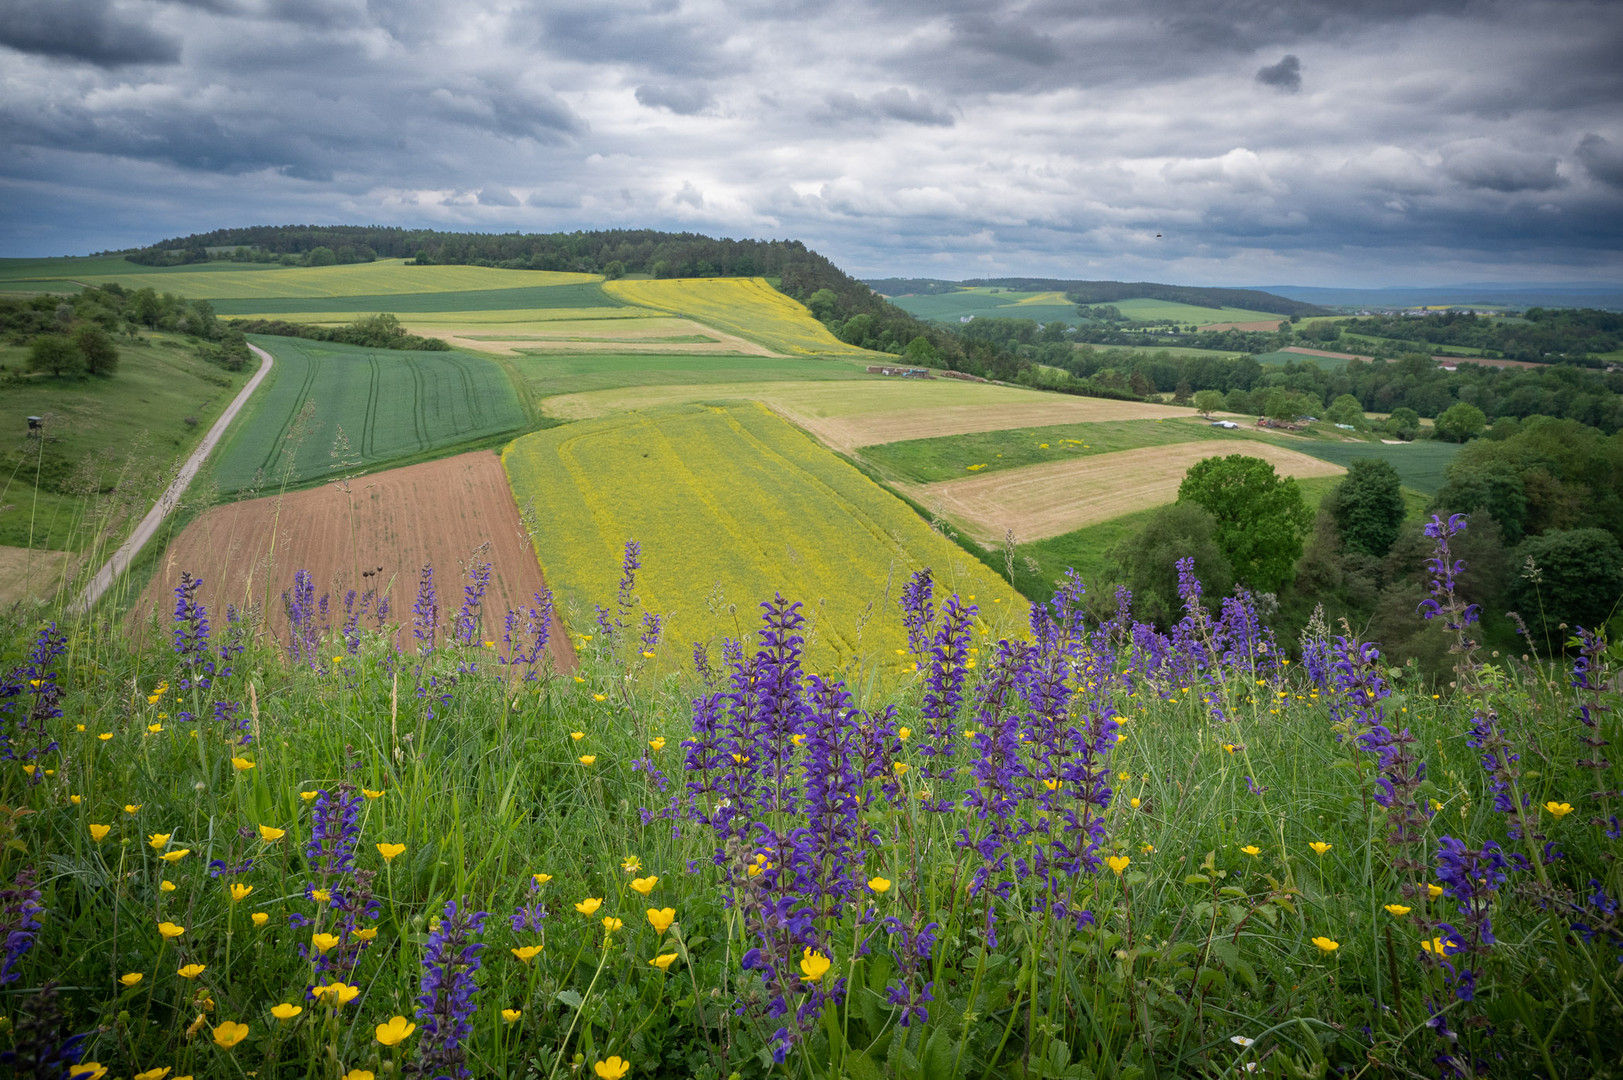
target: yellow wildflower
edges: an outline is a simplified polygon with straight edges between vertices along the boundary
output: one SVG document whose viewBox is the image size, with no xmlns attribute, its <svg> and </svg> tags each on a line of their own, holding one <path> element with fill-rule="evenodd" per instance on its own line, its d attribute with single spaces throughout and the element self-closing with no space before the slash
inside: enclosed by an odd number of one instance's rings
<svg viewBox="0 0 1623 1080">
<path fill-rule="evenodd" d="M 272 1007 L 271 1012 L 276 1019 L 285 1021 L 294 1018 L 304 1011 L 302 1006 L 286 1003 L 282 1003 Z"/>
<path fill-rule="evenodd" d="M 213 1029 L 213 1038 L 215 1043 L 225 1049 L 230 1049 L 245 1039 L 249 1032 L 248 1024 L 231 1021 L 226 1021 Z"/>
<path fill-rule="evenodd" d="M 285 835 L 285 830 L 265 825 L 259 825 L 258 830 L 261 837 L 265 842 L 274 842 L 282 839 Z"/>
<path fill-rule="evenodd" d="M 1333 845 L 1317 841 L 1310 842 L 1309 846 L 1317 855 L 1322 856 L 1332 849 Z"/>
<path fill-rule="evenodd" d="M 141 982 L 144 978 L 144 973 L 138 972 L 130 972 L 119 977 L 118 981 L 127 988 L 133 987 Z"/>
<path fill-rule="evenodd" d="M 1402 917 L 1408 914 L 1412 909 L 1408 906 L 1393 903 L 1384 905 L 1385 910 L 1396 917 Z"/>
<path fill-rule="evenodd" d="M 415 1031 L 416 1025 L 402 1016 L 396 1015 L 386 1023 L 377 1025 L 375 1031 L 376 1041 L 386 1047 L 394 1047 L 403 1041 Z"/>
<path fill-rule="evenodd" d="M 610 916 L 606 916 L 601 919 L 606 933 L 618 932 L 623 927 L 623 923 L 621 919 Z"/>
<path fill-rule="evenodd" d="M 662 751 L 666 744 L 666 739 L 662 736 L 649 740 L 649 745 L 652 750 L 656 752 Z"/>
<path fill-rule="evenodd" d="M 599 1061 L 594 1064 L 594 1073 L 602 1080 L 622 1080 L 629 1070 L 631 1064 L 618 1056 L 612 1056 L 605 1060 Z"/>
<path fill-rule="evenodd" d="M 802 976 L 805 981 L 812 982 L 819 981 L 832 965 L 832 961 L 821 953 L 813 952 L 810 947 L 805 947 L 800 962 Z"/>
<path fill-rule="evenodd" d="M 630 883 L 630 887 L 635 891 L 645 896 L 649 895 L 660 879 L 656 876 L 650 876 L 642 878 L 634 878 Z"/>
<path fill-rule="evenodd" d="M 1124 856 L 1110 856 L 1105 859 L 1106 864 L 1115 874 L 1119 876 L 1123 873 L 1130 863 L 1130 857 Z"/>
<path fill-rule="evenodd" d="M 329 951 L 339 945 L 341 940 L 337 935 L 321 932 L 312 935 L 311 944 L 319 951 L 323 953 Z"/>
<path fill-rule="evenodd" d="M 584 900 L 575 904 L 575 909 L 581 914 L 588 917 L 593 916 L 602 904 L 601 898 L 589 897 Z"/>
<path fill-rule="evenodd" d="M 586 766 L 591 766 L 595 764 L 596 759 L 596 755 L 584 755 L 579 757 L 580 763 Z"/>
<path fill-rule="evenodd" d="M 206 965 L 193 963 L 185 965 L 178 969 L 177 974 L 186 979 L 194 979 L 205 970 Z"/>
<path fill-rule="evenodd" d="M 233 902 L 239 902 L 252 893 L 254 886 L 249 885 L 242 883 L 234 883 L 229 886 L 229 892 Z"/>
<path fill-rule="evenodd" d="M 251 916 L 251 920 L 256 927 L 263 927 L 268 922 L 269 916 L 266 912 L 254 912 Z"/>
<path fill-rule="evenodd" d="M 510 949 L 514 956 L 524 963 L 529 964 L 532 959 L 543 951 L 543 946 L 537 945 L 532 945 L 528 946 L 518 947 Z"/>
<path fill-rule="evenodd" d="M 673 908 L 668 907 L 661 909 L 647 909 L 646 914 L 650 925 L 655 929 L 657 934 L 663 935 L 675 920 L 675 912 Z"/>
<path fill-rule="evenodd" d="M 98 843 L 105 839 L 111 829 L 110 825 L 98 824 L 89 824 L 88 829 L 92 839 Z"/>
<path fill-rule="evenodd" d="M 501 1016 L 504 1021 L 509 1024 L 516 1022 L 522 1015 L 522 1011 L 517 1009 L 505 1008 L 501 1010 Z"/>
<path fill-rule="evenodd" d="M 1323 936 L 1317 936 L 1312 939 L 1312 943 L 1325 953 L 1331 953 L 1339 948 L 1339 943 L 1333 940 Z"/>
<path fill-rule="evenodd" d="M 669 954 L 661 954 L 649 960 L 649 964 L 657 968 L 662 971 L 666 971 L 677 958 L 677 954 L 671 953 Z"/>
<path fill-rule="evenodd" d="M 159 850 L 166 846 L 173 834 L 161 834 L 155 833 L 148 836 L 148 843 L 154 850 Z"/>
<path fill-rule="evenodd" d="M 158 857 L 162 860 L 172 864 L 177 863 L 190 853 L 190 849 L 186 849 L 182 848 L 166 852 Z"/>
<path fill-rule="evenodd" d="M 1554 816 L 1557 820 L 1573 812 L 1573 807 L 1569 804 L 1562 802 L 1549 801 L 1544 804 L 1545 809 Z"/>
<path fill-rule="evenodd" d="M 892 882 L 880 875 L 868 880 L 867 885 L 870 890 L 876 893 L 882 894 L 886 892 L 891 888 Z"/>
<path fill-rule="evenodd" d="M 255 768 L 255 763 L 245 758 L 239 756 L 231 758 L 231 762 L 234 769 L 239 772 L 244 772 Z"/>
<path fill-rule="evenodd" d="M 406 845 L 402 843 L 384 843 L 380 842 L 375 845 L 377 850 L 386 862 L 390 862 L 406 850 Z"/>
</svg>

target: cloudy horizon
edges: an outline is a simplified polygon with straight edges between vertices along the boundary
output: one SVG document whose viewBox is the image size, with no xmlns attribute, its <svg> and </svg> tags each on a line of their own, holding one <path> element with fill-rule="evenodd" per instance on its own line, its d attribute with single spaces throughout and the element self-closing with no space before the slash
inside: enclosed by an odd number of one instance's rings
<svg viewBox="0 0 1623 1080">
<path fill-rule="evenodd" d="M 1384 286 L 1477 282 L 1623 282 L 1623 20 L 1616 5 L 1595 0 L 1372 0 L 1354 5 L 1326 0 L 1076 0 L 1003 4 L 781 0 L 744 5 L 673 0 L 474 0 L 453 6 L 422 0 L 0 0 L 0 256 L 29 256 L 124 248 L 221 227 L 301 222 L 494 231 L 654 228 L 803 241 L 857 276 L 1116 278 L 1216 285 Z"/>
</svg>

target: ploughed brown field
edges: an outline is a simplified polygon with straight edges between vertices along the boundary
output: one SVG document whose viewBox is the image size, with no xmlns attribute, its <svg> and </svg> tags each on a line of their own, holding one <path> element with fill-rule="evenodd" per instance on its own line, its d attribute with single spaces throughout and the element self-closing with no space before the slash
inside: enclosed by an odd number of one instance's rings
<svg viewBox="0 0 1623 1080">
<path fill-rule="evenodd" d="M 462 601 L 466 570 L 488 561 L 494 567 L 483 605 L 481 636 L 499 642 L 507 610 L 526 607 L 546 584 L 497 454 L 481 451 L 356 478 L 343 487 L 338 484 L 217 506 L 190 523 L 172 543 L 130 617 L 135 620 L 170 617 L 182 571 L 204 579 L 199 593 L 217 627 L 224 622 L 227 605 L 265 611 L 264 630 L 285 642 L 288 622 L 282 596 L 300 569 L 311 572 L 317 594 L 330 593 L 329 619 L 336 628 L 343 620 L 342 603 L 346 590 L 376 588 L 390 598 L 389 624 L 402 627 L 400 646 L 410 651 L 412 610 L 422 567 L 432 565 L 442 627 L 450 622 Z M 559 620 L 554 616 L 549 647 L 556 670 L 572 670 L 576 659 Z"/>
</svg>

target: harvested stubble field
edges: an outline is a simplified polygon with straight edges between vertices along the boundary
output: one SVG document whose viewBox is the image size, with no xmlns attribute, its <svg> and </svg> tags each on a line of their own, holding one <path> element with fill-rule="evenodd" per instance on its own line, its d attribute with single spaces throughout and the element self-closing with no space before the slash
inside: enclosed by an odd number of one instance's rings
<svg viewBox="0 0 1623 1080">
<path fill-rule="evenodd" d="M 280 267 L 264 269 L 240 269 L 231 264 L 214 264 L 222 269 L 179 269 L 154 273 L 128 262 L 100 266 L 101 273 L 74 277 L 94 286 L 117 282 L 135 287 L 150 286 L 158 290 L 198 299 L 227 299 L 398 295 L 526 288 L 598 282 L 602 277 L 592 274 L 513 270 L 468 266 L 415 266 L 403 260 L 379 260 L 375 262 L 326 267 Z"/>
<path fill-rule="evenodd" d="M 301 569 L 310 573 L 318 594 L 331 592 L 330 622 L 335 626 L 343 619 L 342 600 L 347 589 L 387 591 L 393 624 L 410 627 L 422 567 L 433 566 L 440 611 L 454 611 L 462 601 L 465 571 L 489 562 L 494 568 L 482 611 L 482 640 L 499 639 L 507 610 L 530 606 L 546 584 L 497 455 L 487 450 L 395 469 L 351 481 L 347 491 L 339 484 L 217 506 L 190 522 L 172 542 L 129 618 L 138 626 L 155 612 L 161 620 L 172 613 L 174 592 L 183 571 L 203 579 L 200 595 L 209 610 L 224 614 L 228 605 L 261 610 L 271 634 L 284 641 L 289 622 L 281 598 Z M 574 652 L 555 617 L 550 649 L 559 670 L 574 667 Z"/>
<path fill-rule="evenodd" d="M 801 304 L 774 288 L 763 278 L 702 279 L 622 280 L 604 284 L 604 291 L 621 301 L 693 319 L 700 323 L 754 341 L 783 356 L 839 355 L 884 357 L 841 342 Z"/>
<path fill-rule="evenodd" d="M 522 437 L 502 457 L 519 501 L 532 502 L 546 517 L 535 543 L 550 582 L 574 603 L 576 633 L 591 633 L 591 605 L 615 594 L 623 546 L 629 538 L 641 542 L 644 558 L 636 589 L 644 610 L 670 615 L 664 648 L 685 651 L 690 643 L 749 634 L 759 601 L 777 592 L 804 601 L 812 623 L 808 651 L 823 668 L 874 655 L 885 659 L 907 644 L 893 609 L 908 574 L 927 565 L 946 589 L 979 596 L 981 609 L 995 617 L 1012 609 L 1016 594 L 988 568 L 936 533 L 906 505 L 759 404 L 723 407 L 677 406 L 577 423 Z"/>
<path fill-rule="evenodd" d="M 510 380 L 495 360 L 463 353 L 374 350 L 309 340 L 255 337 L 255 341 L 277 357 L 270 385 L 257 394 L 250 414 L 216 456 L 214 476 L 223 492 L 310 480 L 522 429 L 526 419 Z M 307 423 L 300 419 L 307 407 L 313 411 Z"/>
<path fill-rule="evenodd" d="M 1239 452 L 1269 461 L 1281 475 L 1301 478 L 1339 475 L 1345 471 L 1340 465 L 1254 440 L 1242 447 L 1195 442 L 1125 451 L 932 484 L 897 486 L 922 506 L 937 508 L 979 542 L 989 545 L 1001 543 L 1009 529 L 1022 542 L 1054 536 L 1140 510 L 1174 501 L 1187 468 L 1205 458 Z"/>
<path fill-rule="evenodd" d="M 470 323 L 452 326 L 424 324 L 410 317 L 405 320 L 410 331 L 445 340 L 454 347 L 508 356 L 607 352 L 625 354 L 642 352 L 663 353 L 773 356 L 771 350 L 755 342 L 687 319 L 642 313 L 650 317 L 631 319 L 569 319 L 513 328 Z M 635 307 L 615 310 L 642 311 Z"/>
</svg>

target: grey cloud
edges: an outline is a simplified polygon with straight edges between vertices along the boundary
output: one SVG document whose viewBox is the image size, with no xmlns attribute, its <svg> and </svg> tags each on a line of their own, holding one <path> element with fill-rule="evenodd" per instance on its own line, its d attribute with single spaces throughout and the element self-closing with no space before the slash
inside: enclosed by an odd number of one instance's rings
<svg viewBox="0 0 1623 1080">
<path fill-rule="evenodd" d="M 1552 156 L 1532 154 L 1510 149 L 1487 139 L 1471 139 L 1445 146 L 1442 153 L 1444 174 L 1468 187 L 1510 193 L 1525 191 L 1546 191 L 1560 186 L 1563 182 L 1558 170 L 1558 159 Z"/>
<path fill-rule="evenodd" d="M 540 0 L 534 5 L 540 32 L 536 43 L 555 54 L 582 62 L 609 61 L 642 65 L 666 73 L 712 76 L 737 68 L 717 48 L 733 28 L 731 18 L 709 23 L 674 2 L 643 3 L 636 0 L 591 0 L 562 3 L 557 0 Z"/>
<path fill-rule="evenodd" d="M 635 97 L 639 103 L 650 108 L 662 108 L 680 115 L 696 115 L 713 106 L 714 100 L 709 90 L 700 84 L 683 85 L 642 85 L 635 90 Z"/>
<path fill-rule="evenodd" d="M 1288 54 L 1275 64 L 1262 67 L 1256 73 L 1256 80 L 1260 83 L 1286 93 L 1297 93 L 1300 89 L 1302 84 L 1300 60 L 1294 55 Z"/>
<path fill-rule="evenodd" d="M 506 207 L 515 207 L 520 205 L 519 201 L 510 190 L 502 187 L 487 187 L 479 189 L 476 196 L 478 204 L 483 206 Z"/>
<path fill-rule="evenodd" d="M 1592 132 L 1585 135 L 1576 148 L 1575 155 L 1589 174 L 1597 180 L 1614 187 L 1623 188 L 1623 148 Z"/>
<path fill-rule="evenodd" d="M 427 95 L 432 108 L 444 119 L 479 128 L 495 134 L 515 138 L 528 138 L 543 142 L 555 142 L 584 132 L 585 124 L 567 105 L 550 92 L 532 87 L 497 85 L 478 77 L 468 77 L 453 87 L 441 86 Z"/>
<path fill-rule="evenodd" d="M 829 113 L 834 119 L 853 118 L 888 118 L 916 125 L 949 127 L 956 123 L 952 114 L 935 106 L 923 95 L 914 96 L 904 88 L 892 87 L 864 98 L 848 92 L 838 92 L 827 95 L 825 101 Z"/>
<path fill-rule="evenodd" d="M 175 64 L 181 57 L 181 41 L 160 33 L 114 9 L 109 0 L 50 0 L 44 4 L 28 0 L 0 0 L 0 44 L 21 52 L 88 63 L 108 68 L 137 64 Z"/>
<path fill-rule="evenodd" d="M 960 43 L 974 49 L 1000 57 L 1042 67 L 1054 64 L 1062 57 L 1062 50 L 1050 34 L 1039 33 L 1016 19 L 999 21 L 983 15 L 972 15 L 956 21 L 952 26 L 952 35 Z"/>
</svg>

